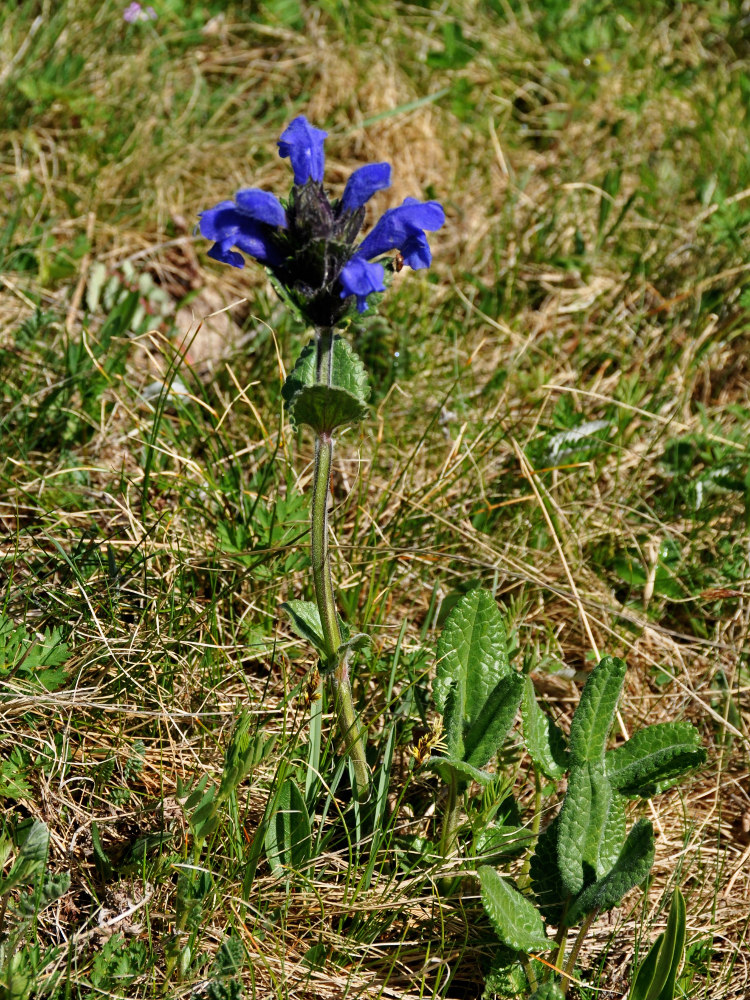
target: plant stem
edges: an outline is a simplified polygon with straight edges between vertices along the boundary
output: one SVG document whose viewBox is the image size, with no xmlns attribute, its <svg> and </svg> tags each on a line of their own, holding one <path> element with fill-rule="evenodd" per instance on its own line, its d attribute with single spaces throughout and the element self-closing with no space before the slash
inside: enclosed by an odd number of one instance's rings
<svg viewBox="0 0 750 1000">
<path fill-rule="evenodd" d="M 355 795 L 359 801 L 366 801 L 370 794 L 371 777 L 365 754 L 365 741 L 354 706 L 348 666 L 348 651 L 339 656 L 342 639 L 332 582 L 328 544 L 328 509 L 329 487 L 333 455 L 333 438 L 329 432 L 316 433 L 314 474 L 311 510 L 311 556 L 314 588 L 327 656 L 337 663 L 331 675 L 335 710 L 340 734 L 346 752 L 351 758 L 354 771 Z M 317 331 L 316 346 L 316 382 L 328 386 L 332 385 L 334 336 L 332 328 Z"/>
<path fill-rule="evenodd" d="M 586 935 L 592 923 L 599 913 L 599 909 L 594 909 L 585 919 L 579 931 L 569 957 L 565 970 L 568 976 L 572 976 L 577 958 Z M 563 995 L 567 994 L 570 981 L 568 977 L 563 977 L 563 981 L 561 987 Z"/>
<path fill-rule="evenodd" d="M 459 813 L 458 790 L 458 781 L 455 775 L 452 775 L 449 781 L 448 798 L 443 818 L 440 849 L 442 857 L 446 860 L 456 849 L 458 837 L 458 817 Z"/>
</svg>

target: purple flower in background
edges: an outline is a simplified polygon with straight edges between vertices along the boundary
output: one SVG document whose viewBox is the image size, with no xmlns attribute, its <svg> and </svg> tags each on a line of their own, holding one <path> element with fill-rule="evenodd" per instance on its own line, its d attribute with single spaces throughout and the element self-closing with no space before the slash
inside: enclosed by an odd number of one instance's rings
<svg viewBox="0 0 750 1000">
<path fill-rule="evenodd" d="M 235 201 L 227 200 L 200 214 L 200 233 L 214 242 L 208 256 L 236 267 L 244 267 L 244 254 L 264 264 L 306 318 L 316 326 L 334 326 L 355 302 L 359 313 L 368 309 L 368 295 L 385 291 L 386 270 L 395 270 L 393 258 L 384 265 L 374 259 L 396 250 L 413 270 L 431 265 L 431 255 L 425 232 L 437 230 L 444 224 L 445 214 L 438 201 L 422 202 L 407 197 L 402 205 L 386 211 L 369 234 L 357 245 L 367 202 L 378 191 L 391 186 L 391 166 L 383 162 L 360 167 L 350 176 L 341 198 L 331 202 L 323 189 L 325 132 L 310 125 L 305 116 L 298 116 L 286 127 L 278 142 L 280 157 L 290 159 L 295 181 L 288 201 L 282 202 L 271 193 L 253 187 L 236 192 Z"/>
<path fill-rule="evenodd" d="M 140 3 L 133 1 L 125 10 L 123 14 L 123 19 L 129 23 L 134 23 L 142 21 L 156 20 L 157 14 L 152 6 L 143 9 Z"/>
</svg>

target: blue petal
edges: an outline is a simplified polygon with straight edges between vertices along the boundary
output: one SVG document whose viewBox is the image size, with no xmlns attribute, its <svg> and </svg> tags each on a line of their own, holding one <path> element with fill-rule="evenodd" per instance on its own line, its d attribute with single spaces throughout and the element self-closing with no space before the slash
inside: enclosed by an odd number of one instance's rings
<svg viewBox="0 0 750 1000">
<path fill-rule="evenodd" d="M 280 263 L 282 258 L 271 239 L 272 230 L 266 222 L 259 221 L 241 209 L 233 201 L 225 201 L 200 214 L 199 226 L 202 235 L 217 242 L 208 255 L 234 266 L 244 266 L 237 262 L 239 255 L 230 251 L 233 246 L 255 258 L 262 263 L 273 265 Z M 260 211 L 268 210 L 269 202 L 265 199 L 260 204 Z"/>
<path fill-rule="evenodd" d="M 228 241 L 222 241 L 214 244 L 208 252 L 208 256 L 214 259 L 238 268 L 244 268 L 245 262 L 241 254 L 234 252 L 230 249 L 232 244 Z"/>
<path fill-rule="evenodd" d="M 435 201 L 423 203 L 408 197 L 402 205 L 385 212 L 359 247 L 356 253 L 369 260 L 393 249 L 405 250 L 415 260 L 424 259 L 424 244 L 417 246 L 413 242 L 415 237 L 427 230 L 433 231 L 440 228 L 445 222 L 445 214 L 441 205 Z M 429 266 L 423 263 L 418 266 Z"/>
<path fill-rule="evenodd" d="M 305 116 L 298 116 L 286 128 L 278 141 L 279 155 L 283 158 L 290 158 L 294 174 L 295 185 L 303 185 L 310 179 L 319 182 L 323 180 L 324 166 L 324 157 L 323 144 L 327 133 L 310 125 Z"/>
<path fill-rule="evenodd" d="M 341 202 L 341 211 L 353 211 L 363 206 L 372 196 L 376 191 L 390 187 L 391 180 L 391 166 L 384 162 L 364 166 L 356 170 L 350 177 L 345 188 Z"/>
<path fill-rule="evenodd" d="M 420 231 L 416 231 L 406 239 L 400 249 L 404 259 L 404 263 L 413 269 L 428 268 L 431 263 L 432 257 L 428 242 L 424 232 Z"/>
<path fill-rule="evenodd" d="M 238 207 L 252 218 L 270 225 L 286 228 L 287 224 L 286 216 L 283 206 L 276 196 L 260 189 L 251 188 L 238 191 L 235 196 Z"/>
<path fill-rule="evenodd" d="M 206 238 L 219 241 L 229 235 L 228 230 L 239 231 L 239 222 L 237 210 L 234 201 L 223 201 L 210 209 L 200 213 L 199 226 L 201 234 Z"/>
<path fill-rule="evenodd" d="M 234 238 L 233 245 L 262 263 L 272 265 L 280 264 L 283 258 L 269 240 L 267 234 L 247 231 L 238 233 Z"/>
<path fill-rule="evenodd" d="M 369 263 L 361 257 L 353 257 L 344 267 L 340 274 L 340 282 L 342 286 L 341 298 L 345 298 L 351 295 L 355 295 L 357 299 L 357 309 L 361 313 L 367 309 L 367 296 L 372 293 L 385 291 L 384 272 L 382 265 L 375 263 Z"/>
</svg>

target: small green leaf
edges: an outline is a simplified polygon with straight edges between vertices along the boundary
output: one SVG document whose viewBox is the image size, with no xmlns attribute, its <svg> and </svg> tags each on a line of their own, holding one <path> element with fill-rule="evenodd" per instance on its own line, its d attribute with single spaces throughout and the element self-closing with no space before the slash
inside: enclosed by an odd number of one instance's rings
<svg viewBox="0 0 750 1000">
<path fill-rule="evenodd" d="M 535 765 L 550 779 L 559 779 L 568 768 L 568 756 L 563 733 L 551 718 L 539 706 L 531 678 L 526 676 L 521 706 L 525 747 Z"/>
<path fill-rule="evenodd" d="M 329 433 L 338 426 L 358 422 L 368 414 L 367 401 L 370 392 L 367 376 L 361 360 L 343 337 L 335 336 L 333 343 L 333 368 L 330 386 L 316 383 L 316 340 L 312 340 L 305 346 L 282 388 L 282 396 L 291 418 L 297 424 L 306 423 L 319 433 Z"/>
<path fill-rule="evenodd" d="M 637 972 L 630 993 L 630 1000 L 674 1000 L 676 978 L 683 955 L 686 933 L 686 913 L 685 902 L 680 889 L 676 888 L 673 895 L 666 931 L 660 934 Z"/>
<path fill-rule="evenodd" d="M 701 746 L 699 732 L 688 722 L 668 722 L 653 725 L 638 731 L 623 745 L 607 752 L 605 758 L 607 775 L 613 787 L 625 795 L 648 798 L 665 790 L 675 784 L 685 772 L 701 765 L 706 760 L 706 750 Z"/>
<path fill-rule="evenodd" d="M 478 861 L 485 865 L 498 865 L 524 850 L 534 836 L 529 830 L 523 827 L 507 825 L 491 825 L 479 831 L 474 840 L 473 847 L 474 853 Z"/>
<path fill-rule="evenodd" d="M 501 746 L 513 722 L 520 703 L 524 679 L 520 673 L 513 673 L 507 676 L 502 677 L 488 697 L 474 723 L 470 725 L 464 739 L 464 760 L 475 768 L 483 768 Z"/>
<path fill-rule="evenodd" d="M 92 821 L 91 830 L 92 845 L 94 854 L 94 859 L 97 871 L 100 877 L 103 881 L 107 881 L 111 876 L 113 871 L 112 866 L 107 855 L 102 846 L 97 822 Z"/>
<path fill-rule="evenodd" d="M 605 656 L 591 673 L 584 688 L 570 727 L 570 743 L 571 763 L 583 763 L 587 761 L 602 760 L 627 668 L 624 661 L 615 657 Z"/>
<path fill-rule="evenodd" d="M 548 981 L 538 988 L 528 1000 L 565 1000 L 565 996 L 559 983 L 555 981 Z"/>
<path fill-rule="evenodd" d="M 310 642 L 321 655 L 325 656 L 325 645 L 319 611 L 316 603 L 300 600 L 292 600 L 282 603 L 281 608 L 290 617 L 293 631 L 300 637 Z"/>
<path fill-rule="evenodd" d="M 590 762 L 571 768 L 566 795 L 561 812 L 558 839 L 558 861 L 563 884 L 567 892 L 574 895 L 603 876 L 611 867 L 619 855 L 625 835 L 625 818 L 622 798 L 612 788 L 605 775 L 603 763 Z"/>
<path fill-rule="evenodd" d="M 273 871 L 278 871 L 284 868 L 301 869 L 309 858 L 311 843 L 311 829 L 309 817 L 303 796 L 292 778 L 288 778 L 279 790 L 276 802 L 276 811 L 267 828 L 265 838 L 266 855 Z"/>
<path fill-rule="evenodd" d="M 501 941 L 513 950 L 527 952 L 546 951 L 552 942 L 546 936 L 543 920 L 533 904 L 505 879 L 500 876 L 493 868 L 482 866 L 478 870 L 480 880 L 482 901 L 496 934 Z"/>
<path fill-rule="evenodd" d="M 437 646 L 436 676 L 433 685 L 433 696 L 438 709 L 443 713 L 451 685 L 456 684 L 457 709 L 463 719 L 470 724 L 476 721 L 489 695 L 502 677 L 510 673 L 506 647 L 506 632 L 502 617 L 493 596 L 485 590 L 474 590 L 461 597 L 447 619 Z"/>
<path fill-rule="evenodd" d="M 560 819 L 559 814 L 540 835 L 530 860 L 529 873 L 534 894 L 538 908 L 548 923 L 557 926 L 562 922 L 565 901 L 569 895 L 563 884 L 559 869 L 557 845 Z"/>
<path fill-rule="evenodd" d="M 351 652 L 359 652 L 371 644 L 371 637 L 364 633 L 354 633 L 347 639 L 343 641 L 337 652 L 339 658 Z"/>
<path fill-rule="evenodd" d="M 585 888 L 574 901 L 567 915 L 566 922 L 570 926 L 576 924 L 587 914 L 595 910 L 604 912 L 618 903 L 628 891 L 646 879 L 652 867 L 654 858 L 654 841 L 653 828 L 650 822 L 641 819 L 635 825 L 628 836 L 616 861 L 609 872 L 592 885 Z"/>
</svg>

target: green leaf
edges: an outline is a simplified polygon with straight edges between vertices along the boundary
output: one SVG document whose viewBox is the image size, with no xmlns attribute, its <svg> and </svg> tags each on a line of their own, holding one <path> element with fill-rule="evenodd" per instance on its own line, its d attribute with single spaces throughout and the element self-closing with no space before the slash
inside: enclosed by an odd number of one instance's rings
<svg viewBox="0 0 750 1000">
<path fill-rule="evenodd" d="M 578 764 L 603 758 L 609 733 L 612 725 L 620 693 L 627 669 L 624 661 L 615 657 L 605 656 L 591 673 L 584 688 L 570 727 L 570 743 L 571 763 Z"/>
<path fill-rule="evenodd" d="M 300 637 L 310 642 L 322 657 L 326 655 L 323 633 L 318 607 L 315 603 L 301 600 L 293 600 L 282 603 L 281 608 L 290 617 L 293 631 Z"/>
<path fill-rule="evenodd" d="M 482 902 L 498 938 L 506 945 L 514 950 L 523 952 L 546 951 L 552 942 L 546 936 L 543 920 L 534 905 L 515 888 L 508 880 L 501 877 L 493 868 L 484 865 L 478 869 L 480 881 Z"/>
<path fill-rule="evenodd" d="M 309 424 L 317 433 L 329 433 L 338 426 L 355 423 L 364 418 L 368 412 L 367 401 L 370 391 L 366 372 L 361 360 L 343 337 L 335 336 L 333 343 L 333 365 L 331 386 L 316 384 L 316 340 L 312 340 L 304 347 L 282 388 L 282 396 L 291 418 L 296 424 Z"/>
<path fill-rule="evenodd" d="M 306 424 L 318 433 L 330 433 L 338 427 L 357 423 L 366 418 L 369 408 L 349 392 L 341 388 L 316 385 L 302 389 L 295 397 L 291 413 L 296 424 Z"/>
<path fill-rule="evenodd" d="M 558 862 L 563 884 L 567 892 L 574 895 L 603 876 L 618 857 L 625 837 L 625 818 L 622 798 L 612 788 L 605 775 L 603 762 L 590 762 L 570 769 L 567 792 L 560 815 L 558 842 Z"/>
<path fill-rule="evenodd" d="M 608 910 L 619 902 L 629 890 L 645 880 L 651 870 L 654 858 L 654 841 L 653 828 L 650 822 L 641 819 L 635 825 L 628 836 L 616 861 L 609 872 L 592 885 L 584 889 L 573 902 L 566 919 L 569 926 L 576 924 L 587 914 L 595 910 L 602 912 Z"/>
<path fill-rule="evenodd" d="M 700 742 L 700 733 L 688 722 L 668 722 L 653 725 L 638 731 L 623 745 L 607 752 L 605 756 L 605 766 L 610 783 L 623 794 L 648 798 L 665 790 L 675 784 L 685 772 L 701 765 L 706 760 L 706 752 Z"/>
<path fill-rule="evenodd" d="M 464 760 L 473 767 L 483 768 L 501 746 L 513 722 L 520 703 L 524 679 L 522 674 L 513 673 L 507 676 L 502 677 L 488 697 L 475 722 L 471 724 L 464 738 Z"/>
<path fill-rule="evenodd" d="M 444 712 L 451 685 L 456 685 L 456 709 L 462 719 L 471 725 L 476 721 L 490 694 L 502 678 L 510 673 L 506 647 L 506 632 L 502 617 L 493 596 L 485 590 L 474 590 L 462 596 L 449 615 L 438 642 L 436 676 L 433 685 L 433 696 L 439 711 Z"/>
<path fill-rule="evenodd" d="M 424 763 L 426 768 L 435 772 L 448 784 L 454 776 L 458 781 L 460 787 L 471 781 L 475 781 L 484 786 L 489 784 L 495 776 L 487 771 L 476 768 L 462 760 L 448 757 L 431 757 Z"/>
<path fill-rule="evenodd" d="M 535 765 L 550 779 L 560 779 L 568 767 L 568 756 L 564 735 L 557 725 L 540 707 L 537 701 L 534 686 L 531 678 L 526 676 L 521 706 L 525 747 Z"/>
<path fill-rule="evenodd" d="M 299 870 L 309 859 L 311 844 L 311 829 L 309 817 L 303 796 L 292 778 L 287 778 L 277 794 L 276 811 L 267 828 L 265 838 L 266 855 L 273 871 L 289 868 Z"/>
<path fill-rule="evenodd" d="M 92 821 L 91 828 L 91 834 L 95 865 L 100 878 L 106 882 L 112 875 L 113 871 L 112 866 L 107 855 L 102 846 L 97 822 Z"/>
<path fill-rule="evenodd" d="M 677 975 L 684 951 L 686 931 L 686 911 L 684 899 L 679 888 L 676 888 L 673 895 L 666 931 L 660 934 L 636 974 L 629 996 L 629 1000 L 673 1000 Z"/>
<path fill-rule="evenodd" d="M 555 981 L 548 981 L 538 988 L 531 996 L 528 1000 L 565 1000 L 565 996 L 559 983 Z"/>
</svg>

